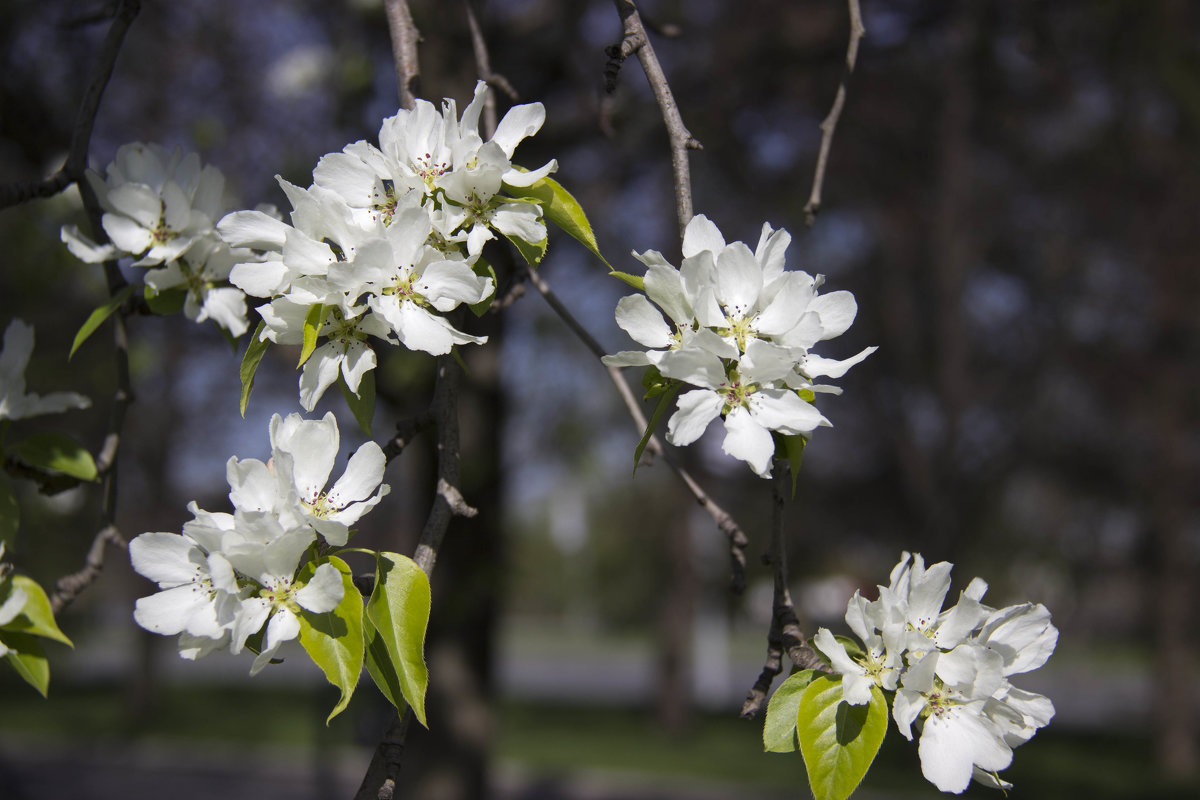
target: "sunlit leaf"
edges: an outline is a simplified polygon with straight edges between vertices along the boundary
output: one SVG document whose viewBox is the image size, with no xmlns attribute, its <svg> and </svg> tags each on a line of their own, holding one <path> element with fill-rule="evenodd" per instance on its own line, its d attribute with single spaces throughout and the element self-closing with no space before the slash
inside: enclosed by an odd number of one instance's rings
<svg viewBox="0 0 1200 800">
<path fill-rule="evenodd" d="M 365 644 L 363 634 L 363 601 L 353 582 L 351 571 L 346 563 L 335 557 L 306 564 L 297 577 L 297 582 L 307 582 L 321 563 L 330 563 L 341 573 L 344 592 L 342 600 L 333 611 L 320 614 L 301 609 L 298 615 L 300 626 L 299 641 L 310 657 L 324 673 L 328 681 L 339 689 L 341 695 L 339 701 L 327 718 L 327 723 L 346 708 L 357 684 L 363 665 Z"/>
<path fill-rule="evenodd" d="M 59 628 L 54 618 L 49 598 L 41 586 L 35 581 L 23 575 L 13 575 L 8 582 L 12 588 L 22 590 L 26 596 L 26 601 L 20 612 L 11 622 L 4 626 L 4 630 L 12 630 L 51 639 L 73 647 L 73 643 Z"/>
<path fill-rule="evenodd" d="M 881 746 L 886 730 L 888 713 L 886 700 L 878 686 L 871 686 L 871 698 L 868 704 L 855 706 L 844 702 L 840 676 L 821 675 L 813 680 L 801 695 L 797 719 L 797 734 L 801 751 L 808 773 L 810 785 L 816 800 L 845 800 L 861 782 Z"/>
<path fill-rule="evenodd" d="M 4 630 L 0 630 L 0 640 L 9 650 L 5 657 L 8 662 L 23 679 L 37 690 L 43 697 L 47 696 L 50 677 L 48 661 L 37 638 L 29 634 Z"/>
<path fill-rule="evenodd" d="M 103 305 L 93 311 L 85 321 L 77 333 L 67 358 L 71 358 L 83 342 L 114 312 L 122 305 L 131 294 L 133 290 L 133 286 L 126 286 Z"/>
<path fill-rule="evenodd" d="M 537 243 L 529 243 L 518 237 L 506 235 L 506 238 L 515 246 L 527 263 L 532 267 L 536 267 L 543 259 L 547 251 L 548 245 L 548 238 L 544 239 Z"/>
<path fill-rule="evenodd" d="M 776 690 L 768 703 L 763 732 L 764 750 L 771 752 L 793 752 L 798 748 L 796 733 L 798 711 L 801 697 L 804 691 L 818 673 L 810 669 L 796 672 L 786 679 Z"/>
<path fill-rule="evenodd" d="M 85 481 L 95 481 L 98 477 L 97 467 L 89 451 L 66 434 L 55 432 L 40 432 L 32 435 L 12 447 L 8 453 L 27 465 L 46 472 L 60 473 Z"/>
<path fill-rule="evenodd" d="M 584 211 L 578 202 L 568 191 L 552 178 L 546 177 L 527 187 L 514 187 L 504 183 L 504 190 L 515 197 L 529 197 L 537 200 L 542 208 L 544 218 L 553 223 L 584 245 L 607 266 L 612 267 L 600 252 L 592 229 Z"/>
<path fill-rule="evenodd" d="M 645 291 L 644 282 L 644 277 L 614 270 L 609 273 L 610 277 L 614 277 L 626 283 L 639 291 Z"/>
<path fill-rule="evenodd" d="M 322 304 L 318 303 L 310 307 L 304 319 L 302 332 L 303 342 L 297 368 L 302 367 L 315 350 L 327 308 Z"/>
<path fill-rule="evenodd" d="M 431 592 L 427 576 L 412 560 L 400 554 L 382 552 L 377 555 L 377 570 L 374 590 L 366 605 L 368 650 L 367 661 L 368 671 L 386 697 L 400 709 L 400 702 L 407 702 L 422 725 L 426 725 L 424 702 L 428 681 L 428 673 L 423 654 L 424 642 L 431 606 Z"/>
<path fill-rule="evenodd" d="M 681 389 L 683 384 L 676 382 L 659 396 L 658 402 L 648 422 L 645 430 L 635 450 L 634 472 L 635 472 L 642 456 L 660 421 Z"/>
<path fill-rule="evenodd" d="M 255 373 L 266 351 L 267 347 L 271 344 L 270 340 L 264 339 L 260 340 L 260 336 L 265 327 L 265 322 L 260 322 L 251 336 L 240 369 L 241 388 L 240 405 L 240 414 L 244 418 L 249 396 L 253 387 Z"/>
</svg>

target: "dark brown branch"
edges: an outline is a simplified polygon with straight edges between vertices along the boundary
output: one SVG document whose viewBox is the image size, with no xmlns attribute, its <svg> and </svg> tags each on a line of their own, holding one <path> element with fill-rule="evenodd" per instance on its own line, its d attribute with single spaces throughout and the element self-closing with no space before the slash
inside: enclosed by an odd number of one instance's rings
<svg viewBox="0 0 1200 800">
<path fill-rule="evenodd" d="M 635 4 L 630 0 L 613 0 L 623 21 L 623 38 L 619 45 L 619 50 L 610 50 L 610 56 L 617 54 L 622 62 L 628 56 L 636 53 L 646 75 L 661 111 L 669 137 L 674 177 L 674 191 L 681 238 L 693 214 L 688 149 L 702 149 L 700 142 L 693 137 L 684 124 L 668 83 L 655 54 Z"/>
<path fill-rule="evenodd" d="M 645 452 L 661 458 L 678 474 L 701 507 L 706 511 L 729 541 L 731 561 L 730 590 L 740 595 L 745 589 L 745 549 L 748 545 L 748 538 L 735 519 L 712 499 L 692 476 L 664 447 L 660 439 L 655 434 L 649 441 Z M 528 278 L 554 311 L 588 349 L 598 358 L 605 356 L 605 350 L 571 313 L 551 289 L 543 277 L 534 270 L 528 270 Z M 639 431 L 644 431 L 648 423 L 639 401 L 624 379 L 621 369 L 616 367 L 605 368 Z"/>
<path fill-rule="evenodd" d="M 84 565 L 80 570 L 60 578 L 56 583 L 54 593 L 50 599 L 52 612 L 57 615 L 97 578 L 102 570 L 107 546 L 111 545 L 123 550 L 128 545 L 115 525 L 109 525 L 100 530 L 94 538 L 87 554 Z"/>
<path fill-rule="evenodd" d="M 419 77 L 420 71 L 417 53 L 417 47 L 420 40 L 420 34 L 413 21 L 410 9 L 406 0 L 386 0 L 385 9 L 388 22 L 401 106 L 406 109 L 414 109 L 416 96 L 419 91 Z"/>
<path fill-rule="evenodd" d="M 435 388 L 430 413 L 437 431 L 437 493 L 413 557 L 415 561 L 428 575 L 432 575 L 441 545 L 453 516 L 473 517 L 478 512 L 466 503 L 457 487 L 459 483 L 459 429 L 457 400 L 459 367 L 451 355 L 438 356 Z M 379 744 L 356 796 L 356 800 L 392 800 L 400 768 L 411 711 L 407 708 L 403 714 L 395 714 Z"/>
<path fill-rule="evenodd" d="M 433 420 L 431 414 L 424 414 L 418 417 L 400 420 L 396 426 L 396 432 L 392 437 L 383 447 L 386 463 L 389 463 L 400 455 L 407 446 L 421 433 L 430 430 L 433 426 Z"/>
<path fill-rule="evenodd" d="M 748 694 L 741 711 L 742 716 L 748 718 L 755 716 L 765 704 L 773 679 L 782 672 L 782 656 L 785 652 L 792 664 L 802 669 L 829 670 L 809 644 L 799 625 L 788 585 L 788 566 L 785 540 L 783 530 L 783 508 L 787 498 L 789 470 L 785 462 L 776 459 L 772 479 L 773 497 L 770 552 L 766 558 L 772 567 L 774 576 L 772 620 L 768 634 L 768 651 L 763 670 Z"/>
<path fill-rule="evenodd" d="M 814 177 L 809 199 L 804 208 L 806 223 L 810 228 L 814 223 L 816 215 L 821 209 L 823 184 L 827 167 L 829 152 L 836 127 L 844 106 L 846 95 L 846 86 L 855 68 L 860 40 L 865 34 L 858 0 L 848 0 L 850 20 L 850 35 L 843 72 L 831 110 L 820 125 L 822 135 Z"/>
<path fill-rule="evenodd" d="M 464 0 L 464 4 L 476 63 L 477 75 L 491 87 L 502 91 L 514 102 L 519 101 L 519 95 L 509 81 L 502 75 L 492 70 L 487 47 L 478 18 L 476 8 L 479 3 L 475 0 Z M 489 92 L 485 98 L 484 117 L 484 137 L 490 140 L 494 134 L 497 123 L 497 112 L 494 92 Z"/>
<path fill-rule="evenodd" d="M 86 169 L 92 131 L 101 101 L 129 26 L 140 10 L 140 0 L 120 0 L 112 15 L 112 21 L 101 47 L 95 73 L 82 98 L 76 114 L 67 160 L 63 167 L 53 175 L 41 181 L 0 186 L 0 209 L 35 198 L 53 196 L 74 183 L 82 183 Z"/>
</svg>

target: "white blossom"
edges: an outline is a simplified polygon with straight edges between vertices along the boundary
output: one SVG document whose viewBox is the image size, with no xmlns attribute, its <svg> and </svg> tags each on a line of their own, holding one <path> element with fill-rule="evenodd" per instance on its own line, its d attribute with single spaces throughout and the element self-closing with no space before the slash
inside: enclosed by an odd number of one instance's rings
<svg viewBox="0 0 1200 800">
<path fill-rule="evenodd" d="M 74 392 L 56 392 L 43 396 L 26 392 L 25 372 L 34 346 L 34 328 L 20 319 L 12 319 L 5 330 L 3 349 L 0 353 L 0 420 L 15 420 L 45 414 L 62 412 L 71 409 L 83 409 L 90 407 L 90 399 Z"/>
</svg>

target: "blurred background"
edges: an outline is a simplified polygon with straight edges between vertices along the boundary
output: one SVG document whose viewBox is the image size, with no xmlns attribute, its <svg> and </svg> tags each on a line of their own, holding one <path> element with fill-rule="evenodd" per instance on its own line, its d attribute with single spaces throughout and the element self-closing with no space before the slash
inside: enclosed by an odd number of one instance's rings
<svg viewBox="0 0 1200 800">
<path fill-rule="evenodd" d="M 904 549 L 956 564 L 954 594 L 977 574 L 990 582 L 989 603 L 1044 602 L 1062 634 L 1050 664 L 1016 683 L 1053 699 L 1057 718 L 1015 757 L 1013 797 L 1196 797 L 1200 709 L 1196 655 L 1200 474 L 1200 9 L 1190 2 L 863 1 L 864 38 L 828 166 L 822 211 L 810 229 L 803 222 L 821 130 L 843 70 L 850 20 L 841 0 L 645 1 L 641 8 L 686 124 L 705 147 L 691 156 L 694 202 L 732 240 L 756 242 L 763 222 L 792 231 L 788 266 L 826 275 L 826 290 L 852 290 L 860 306 L 855 326 L 819 351 L 837 359 L 880 345 L 820 406 L 835 425 L 812 438 L 786 520 L 793 592 L 805 631 L 839 626 L 851 593 L 873 594 Z M 771 485 L 720 452 L 719 426 L 681 456 L 751 536 L 747 591 L 730 595 L 726 540 L 664 464 L 631 471 L 635 431 L 602 369 L 532 290 L 475 324 L 493 341 L 465 352 L 463 494 L 485 513 L 453 523 L 437 573 L 429 643 L 431 731 L 412 734 L 404 768 L 412 797 L 792 797 L 808 795 L 800 757 L 761 753 L 760 723 L 736 718 L 766 654 L 772 578 L 758 557 L 766 550 Z M 6 798 L 49 798 L 86 785 L 90 797 L 344 797 L 353 792 L 387 719 L 385 702 L 364 682 L 346 714 L 323 727 L 336 694 L 301 653 L 251 680 L 246 659 L 179 660 L 173 642 L 135 628 L 131 604 L 152 589 L 112 550 L 101 578 L 60 619 L 76 650 L 53 646 L 50 700 L 0 671 L 0 793 Z M 381 119 L 396 112 L 396 83 L 381 1 L 142 2 L 96 122 L 91 163 L 102 169 L 123 142 L 145 140 L 195 151 L 226 174 L 230 208 L 286 203 L 274 175 L 308 186 L 317 159 L 358 139 L 376 140 Z M 547 110 L 544 130 L 521 145 L 514 160 L 531 168 L 557 157 L 560 179 L 589 212 L 601 249 L 618 269 L 640 272 L 629 251 L 655 249 L 679 263 L 666 133 L 636 60 L 622 66 L 614 94 L 604 93 L 605 47 L 620 40 L 620 20 L 608 1 L 492 0 L 479 13 L 494 69 Z M 265 458 L 270 414 L 297 411 L 294 353 L 275 347 L 261 366 L 245 420 L 237 410 L 239 354 L 212 325 L 143 316 L 130 321 L 136 403 L 124 429 L 118 522 L 124 535 L 181 529 L 188 501 L 225 511 L 224 462 L 231 456 Z M 0 212 L 0 325 L 17 316 L 37 326 L 30 389 L 84 391 L 93 409 L 20 424 L 65 428 L 98 449 L 114 384 L 111 339 L 105 328 L 66 361 L 74 331 L 106 297 L 101 271 L 73 260 L 59 241 L 60 225 L 84 222 L 76 191 Z M 0 0 L 0 183 L 41 178 L 59 167 L 106 24 L 80 20 L 92 7 L 67 0 Z M 99 491 L 87 487 L 44 498 L 22 483 L 20 534 L 9 550 L 19 570 L 47 585 L 80 565 L 99 519 Z M 541 274 L 611 353 L 630 345 L 612 317 L 624 287 L 574 241 L 554 231 Z M 419 96 L 469 101 L 476 76 L 464 4 L 412 1 L 422 39 Z M 393 493 L 365 520 L 363 545 L 410 552 L 432 496 L 429 442 L 421 439 L 387 470 Z M 381 359 L 375 439 L 428 404 L 432 361 L 394 352 Z M 891 736 L 861 791 L 863 797 L 935 797 L 919 773 L 915 746 Z M 346 452 L 363 440 L 334 392 L 321 405 L 338 413 Z"/>
</svg>

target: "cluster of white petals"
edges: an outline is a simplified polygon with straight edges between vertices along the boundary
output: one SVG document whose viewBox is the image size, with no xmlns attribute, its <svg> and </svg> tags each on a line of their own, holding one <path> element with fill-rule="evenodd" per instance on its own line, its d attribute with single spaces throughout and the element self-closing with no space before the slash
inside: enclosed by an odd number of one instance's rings
<svg viewBox="0 0 1200 800">
<path fill-rule="evenodd" d="M 60 237 L 75 257 L 92 264 L 127 257 L 133 258 L 133 266 L 149 268 L 144 283 L 157 294 L 176 289 L 185 290 L 184 313 L 196 323 L 211 319 L 235 337 L 247 331 L 245 295 L 227 283 L 233 264 L 254 257 L 249 251 L 235 252 L 217 235 L 215 223 L 227 210 L 223 203 L 224 177 L 213 165 L 202 165 L 195 152 L 184 156 L 178 147 L 172 152 L 158 144 L 130 143 L 121 147 L 103 176 L 91 170 L 86 175 L 104 212 L 101 224 L 111 243 L 98 245 L 73 226 L 63 226 Z"/>
<path fill-rule="evenodd" d="M 193 502 L 189 507 L 194 519 L 184 524 L 182 533 L 146 532 L 131 541 L 129 550 L 134 570 L 158 584 L 160 592 L 137 600 L 134 618 L 145 629 L 165 635 L 179 635 L 180 655 L 191 660 L 223 647 L 237 653 L 266 626 L 251 673 L 256 674 L 275 656 L 280 646 L 300 634 L 300 612 L 326 613 L 336 608 L 344 596 L 340 572 L 329 563 L 321 563 L 306 582 L 298 580 L 304 555 L 319 537 L 331 546 L 345 545 L 352 525 L 390 490 L 382 481 L 386 458 L 377 444 L 368 441 L 351 456 L 344 473 L 326 490 L 339 446 L 339 433 L 332 413 L 315 422 L 293 414 L 285 419 L 276 414 L 270 423 L 272 456 L 269 462 L 232 457 L 226 467 L 233 513 L 203 511 Z"/>
<path fill-rule="evenodd" d="M 831 360 L 809 352 L 816 344 L 844 333 L 852 323 L 858 308 L 852 295 L 845 291 L 817 294 L 824 277 L 785 269 L 784 258 L 791 236 L 765 223 L 755 251 L 742 242 L 727 244 L 717 227 L 701 214 L 686 225 L 680 268 L 673 267 L 657 250 L 634 255 L 646 265 L 643 294 L 627 296 L 617 303 L 616 322 L 647 351 L 625 351 L 602 359 L 609 366 L 652 366 L 665 377 L 698 387 L 681 395 L 668 425 L 667 440 L 680 446 L 694 442 L 718 416 L 725 424 L 724 452 L 747 462 L 758 475 L 768 477 L 776 447 L 771 431 L 784 435 L 808 435 L 819 426 L 831 424 L 813 405 L 816 393 L 840 393 L 838 387 L 814 382 L 822 378 L 837 378 L 876 349 L 871 347 L 844 361 Z"/>
<path fill-rule="evenodd" d="M 20 419 L 45 414 L 62 412 L 71 409 L 82 409 L 90 406 L 90 400 L 85 396 L 72 392 L 56 392 L 43 396 L 26 392 L 25 372 L 34 346 L 34 328 L 20 319 L 12 319 L 6 329 L 0 354 L 0 421 Z"/>
<path fill-rule="evenodd" d="M 853 654 L 825 628 L 819 630 L 813 642 L 828 658 L 835 672 L 841 675 L 845 702 L 858 705 L 868 702 L 872 684 L 895 693 L 891 714 L 900 733 L 911 740 L 914 721 L 920 725 L 919 755 L 924 776 L 942 791 L 962 793 L 972 778 L 991 787 L 1009 788 L 995 773 L 1010 766 L 1013 748 L 1028 740 L 1055 715 L 1049 698 L 1013 687 L 1008 677 L 1036 669 L 1048 661 L 1059 636 L 1044 605 L 1027 603 L 994 610 L 981 602 L 988 585 L 978 577 L 971 581 L 954 607 L 943 610 L 952 564 L 942 562 L 926 567 L 921 555 L 905 553 L 891 574 L 889 587 L 879 586 L 879 599 L 867 602 L 857 591 L 848 604 L 846 621 L 865 646 Z"/>
<path fill-rule="evenodd" d="M 361 140 L 322 158 L 313 172 L 313 185 L 303 188 L 278 179 L 292 207 L 288 223 L 260 211 L 240 211 L 225 216 L 217 227 L 230 246 L 255 250 L 264 256 L 234 266 L 229 279 L 248 294 L 268 301 L 257 308 L 264 322 L 259 340 L 285 344 L 302 344 L 306 324 L 317 332 L 321 344 L 305 363 L 300 379 L 300 403 L 309 412 L 338 377 L 357 395 L 363 376 L 377 365 L 371 341 L 399 342 L 407 348 L 443 356 L 455 346 L 487 341 L 459 330 L 444 315 L 463 304 L 476 305 L 493 296 L 494 282 L 479 256 L 485 242 L 499 234 L 535 245 L 546 240 L 540 205 L 501 194 L 503 186 L 528 187 L 557 168 L 554 160 L 533 172 L 516 168 L 510 159 L 520 141 L 541 129 L 545 114 L 540 102 L 510 109 L 486 143 L 477 129 L 488 86 L 479 81 L 474 98 L 459 119 L 455 102 L 447 99 L 441 111 L 423 99 L 383 121 L 378 146 Z"/>
</svg>

